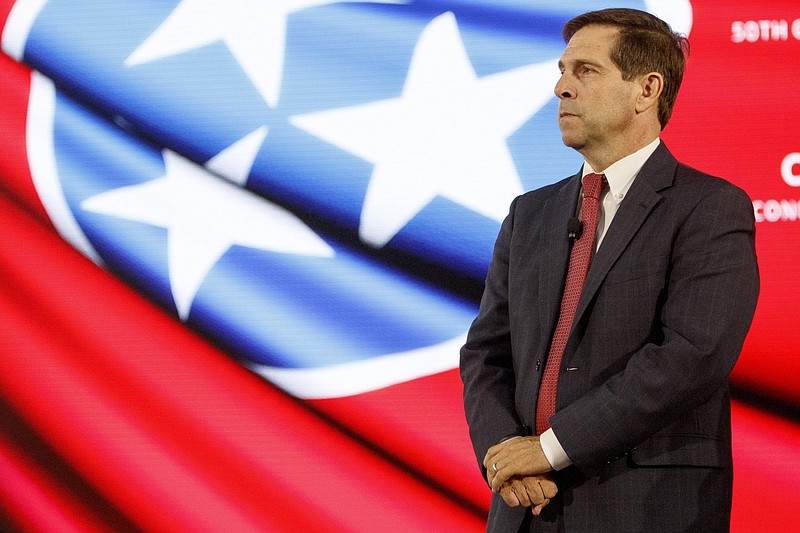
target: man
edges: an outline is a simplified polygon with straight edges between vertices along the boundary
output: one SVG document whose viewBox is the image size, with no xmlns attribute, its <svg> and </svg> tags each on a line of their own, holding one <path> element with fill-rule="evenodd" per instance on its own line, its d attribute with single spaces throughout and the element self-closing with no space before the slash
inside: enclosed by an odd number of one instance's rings
<svg viewBox="0 0 800 533">
<path fill-rule="evenodd" d="M 687 42 L 656 17 L 637 10 L 611 9 L 579 15 L 564 26 L 566 48 L 560 60 L 561 77 L 555 87 L 563 142 L 583 155 L 585 162 L 580 174 L 516 198 L 499 233 L 479 312 L 460 355 L 465 407 L 473 444 L 484 475 L 493 491 L 487 531 L 580 531 L 729 531 L 732 481 L 728 376 L 739 354 L 754 311 L 759 286 L 754 244 L 754 218 L 751 202 L 740 188 L 678 163 L 658 137 L 671 114 L 683 73 Z"/>
</svg>

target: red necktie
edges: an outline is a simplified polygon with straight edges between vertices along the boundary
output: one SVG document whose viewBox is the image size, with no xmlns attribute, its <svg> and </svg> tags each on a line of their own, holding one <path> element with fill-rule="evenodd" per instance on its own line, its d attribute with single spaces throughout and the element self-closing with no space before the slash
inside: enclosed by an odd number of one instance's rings
<svg viewBox="0 0 800 533">
<path fill-rule="evenodd" d="M 559 317 L 552 341 L 539 391 L 536 415 L 536 426 L 537 434 L 541 434 L 550 427 L 549 420 L 550 416 L 555 413 L 557 381 L 562 358 L 594 249 L 599 205 L 599 196 L 606 178 L 601 174 L 587 174 L 583 179 L 583 199 L 581 208 L 582 234 L 574 243 L 570 256 L 564 292 L 562 298 Z"/>
</svg>

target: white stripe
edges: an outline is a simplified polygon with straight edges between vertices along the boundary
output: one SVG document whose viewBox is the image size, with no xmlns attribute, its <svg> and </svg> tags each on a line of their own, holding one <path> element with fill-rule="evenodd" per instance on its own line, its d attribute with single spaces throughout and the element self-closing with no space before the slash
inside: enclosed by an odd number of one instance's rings
<svg viewBox="0 0 800 533">
<path fill-rule="evenodd" d="M 2 48 L 5 53 L 18 61 L 22 61 L 26 44 L 31 28 L 47 0 L 18 0 L 14 5 L 9 13 L 2 37 Z"/>
<path fill-rule="evenodd" d="M 56 92 L 53 82 L 42 74 L 34 71 L 32 75 L 27 121 L 26 139 L 29 164 L 33 183 L 49 217 L 63 238 L 96 263 L 102 265 L 102 260 L 83 232 L 73 214 L 64 195 L 57 169 L 53 133 Z"/>
<path fill-rule="evenodd" d="M 250 363 L 243 363 L 248 367 L 291 395 L 303 399 L 319 399 L 343 397 L 369 392 L 404 382 L 450 370 L 458 367 L 460 349 L 466 339 L 466 332 L 456 338 L 437 344 L 413 350 L 357 361 L 317 368 L 295 369 L 280 368 Z"/>
</svg>

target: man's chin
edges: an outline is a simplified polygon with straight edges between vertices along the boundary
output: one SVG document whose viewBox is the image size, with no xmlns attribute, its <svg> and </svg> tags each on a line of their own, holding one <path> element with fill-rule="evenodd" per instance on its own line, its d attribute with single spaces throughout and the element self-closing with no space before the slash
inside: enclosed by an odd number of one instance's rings
<svg viewBox="0 0 800 533">
<path fill-rule="evenodd" d="M 564 145 L 575 150 L 580 151 L 585 145 L 585 141 L 575 136 L 570 135 L 562 133 L 562 141 Z"/>
</svg>

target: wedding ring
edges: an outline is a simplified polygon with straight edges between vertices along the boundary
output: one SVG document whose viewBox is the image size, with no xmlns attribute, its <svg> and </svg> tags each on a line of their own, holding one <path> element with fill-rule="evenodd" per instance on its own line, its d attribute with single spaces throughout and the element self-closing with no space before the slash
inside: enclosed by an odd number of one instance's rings
<svg viewBox="0 0 800 533">
<path fill-rule="evenodd" d="M 496 464 L 497 463 L 493 463 L 492 467 L 495 473 L 498 471 Z"/>
</svg>

